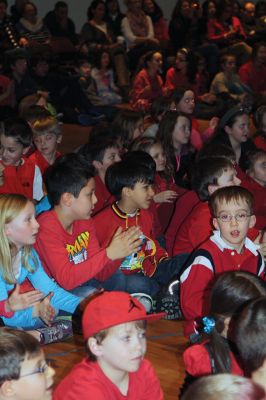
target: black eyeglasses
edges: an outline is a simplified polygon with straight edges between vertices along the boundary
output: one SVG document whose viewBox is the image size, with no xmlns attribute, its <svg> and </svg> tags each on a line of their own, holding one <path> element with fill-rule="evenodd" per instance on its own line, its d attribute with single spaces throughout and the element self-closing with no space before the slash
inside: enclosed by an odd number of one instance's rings
<svg viewBox="0 0 266 400">
<path fill-rule="evenodd" d="M 25 377 L 38 374 L 42 374 L 46 373 L 50 366 L 50 363 L 49 362 L 45 362 L 45 364 L 39 367 L 38 368 L 36 371 L 26 374 L 20 376 L 19 379 Z"/>
</svg>

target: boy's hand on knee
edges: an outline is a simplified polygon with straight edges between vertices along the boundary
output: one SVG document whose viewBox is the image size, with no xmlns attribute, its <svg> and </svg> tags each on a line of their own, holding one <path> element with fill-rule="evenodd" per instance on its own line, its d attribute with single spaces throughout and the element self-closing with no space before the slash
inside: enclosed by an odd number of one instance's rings
<svg viewBox="0 0 266 400">
<path fill-rule="evenodd" d="M 142 245 L 142 241 L 140 237 L 142 233 L 139 227 L 132 227 L 125 231 L 123 231 L 122 227 L 119 227 L 115 233 L 112 239 L 110 245 L 106 249 L 107 255 L 109 259 L 113 260 L 122 259 L 129 255 L 138 251 L 140 246 Z"/>
</svg>

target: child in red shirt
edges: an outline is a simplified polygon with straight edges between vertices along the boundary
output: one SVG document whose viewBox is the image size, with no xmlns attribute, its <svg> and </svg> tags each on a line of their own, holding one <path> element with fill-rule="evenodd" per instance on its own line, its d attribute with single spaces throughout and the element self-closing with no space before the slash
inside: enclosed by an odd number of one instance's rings
<svg viewBox="0 0 266 400">
<path fill-rule="evenodd" d="M 263 230 L 266 226 L 266 152 L 262 150 L 256 150 L 248 155 L 248 166 L 246 178 L 242 180 L 242 186 L 249 190 L 254 196 L 254 213 L 256 217 L 256 229 Z"/>
<path fill-rule="evenodd" d="M 53 400 L 77 400 L 82 399 L 87 400 L 91 399 L 104 400 L 163 400 L 163 395 L 159 381 L 150 362 L 144 358 L 146 350 L 145 325 L 146 320 L 159 320 L 165 313 L 147 315 L 144 307 L 139 301 L 126 293 L 118 292 L 105 292 L 92 299 L 88 304 L 83 315 L 83 334 L 86 344 L 88 357 L 75 366 L 57 387 L 53 395 Z"/>
<path fill-rule="evenodd" d="M 44 116 L 39 118 L 33 122 L 31 122 L 31 126 L 33 131 L 33 140 L 35 145 L 37 149 L 30 155 L 29 159 L 36 165 L 41 169 L 42 176 L 50 164 L 51 166 L 55 161 L 61 154 L 57 150 L 58 145 L 61 143 L 62 138 L 61 129 L 59 124 L 55 117 L 50 116 L 46 117 Z"/>
<path fill-rule="evenodd" d="M 193 333 L 193 326 L 195 319 L 204 315 L 208 314 L 209 306 L 210 285 L 215 276 L 229 270 L 241 270 L 249 272 L 262 278 L 265 279 L 264 262 L 263 258 L 258 250 L 258 246 L 253 243 L 247 236 L 248 230 L 255 225 L 256 218 L 253 212 L 253 199 L 251 193 L 239 186 L 220 187 L 210 198 L 210 206 L 213 218 L 213 224 L 216 229 L 211 237 L 193 254 L 180 278 L 181 306 L 185 318 L 188 322 L 186 328 L 186 333 Z"/>
<path fill-rule="evenodd" d="M 20 118 L 13 118 L 3 122 L 3 128 L 0 134 L 1 148 L 0 152 L 1 158 L 0 162 L 4 169 L 2 173 L 3 184 L 0 187 L 0 194 L 6 194 L 15 193 L 24 195 L 30 199 L 39 200 L 43 197 L 42 176 L 39 167 L 24 157 L 28 151 L 30 147 L 32 139 L 32 132 L 30 127 L 26 121 Z"/>
</svg>

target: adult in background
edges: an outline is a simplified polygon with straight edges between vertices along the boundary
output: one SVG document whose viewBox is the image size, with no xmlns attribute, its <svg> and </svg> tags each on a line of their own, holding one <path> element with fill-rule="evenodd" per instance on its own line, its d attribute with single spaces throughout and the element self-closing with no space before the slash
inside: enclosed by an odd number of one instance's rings
<svg viewBox="0 0 266 400">
<path fill-rule="evenodd" d="M 149 51 L 155 50 L 160 51 L 160 45 L 158 39 L 155 38 L 153 26 L 152 21 L 150 17 L 146 15 L 142 9 L 142 4 L 141 0 L 125 0 L 128 9 L 125 17 L 122 21 L 121 29 L 126 40 L 128 51 L 129 64 L 132 71 L 135 71 L 139 61 L 140 57 L 145 54 Z"/>
</svg>

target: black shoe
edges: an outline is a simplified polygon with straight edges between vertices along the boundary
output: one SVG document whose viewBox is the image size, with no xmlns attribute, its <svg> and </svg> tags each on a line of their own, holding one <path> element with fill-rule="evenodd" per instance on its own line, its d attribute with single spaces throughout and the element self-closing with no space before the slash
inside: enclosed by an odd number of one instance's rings
<svg viewBox="0 0 266 400">
<path fill-rule="evenodd" d="M 183 319 L 183 317 L 180 306 L 179 295 L 179 290 L 180 284 L 179 280 L 174 280 L 159 292 L 156 298 L 156 312 L 166 312 L 166 316 L 165 319 L 170 320 L 178 320 Z"/>
</svg>

